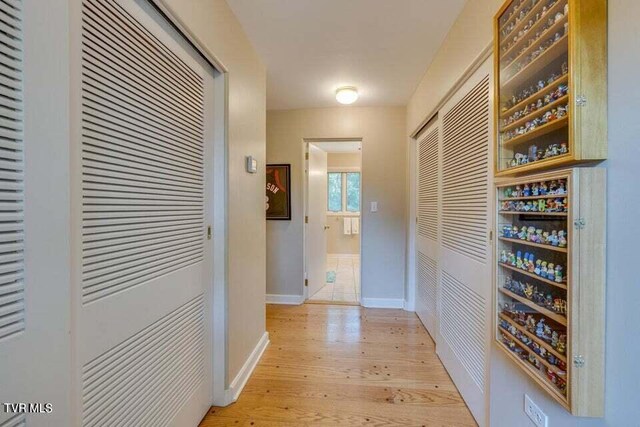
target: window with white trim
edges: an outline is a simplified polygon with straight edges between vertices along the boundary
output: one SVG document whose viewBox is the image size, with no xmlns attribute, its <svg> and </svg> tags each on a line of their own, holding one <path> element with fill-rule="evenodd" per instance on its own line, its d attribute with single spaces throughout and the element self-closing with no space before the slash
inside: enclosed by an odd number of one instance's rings
<svg viewBox="0 0 640 427">
<path fill-rule="evenodd" d="M 331 213 L 360 213 L 361 176 L 360 172 L 328 172 L 327 187 L 327 210 Z"/>
</svg>

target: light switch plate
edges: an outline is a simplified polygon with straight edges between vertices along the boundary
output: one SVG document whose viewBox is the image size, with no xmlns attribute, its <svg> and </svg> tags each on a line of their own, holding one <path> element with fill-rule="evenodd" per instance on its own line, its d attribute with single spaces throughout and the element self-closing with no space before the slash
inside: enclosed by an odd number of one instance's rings
<svg viewBox="0 0 640 427">
<path fill-rule="evenodd" d="M 371 202 L 371 207 L 370 211 L 373 212 L 377 212 L 378 210 L 378 203 L 376 202 Z"/>
<path fill-rule="evenodd" d="M 546 414 L 533 402 L 529 396 L 525 394 L 524 397 L 524 411 L 537 427 L 548 427 L 548 418 Z"/>
<path fill-rule="evenodd" d="M 251 174 L 257 173 L 257 160 L 251 156 L 246 156 L 246 171 L 249 173 L 253 173 Z"/>
</svg>

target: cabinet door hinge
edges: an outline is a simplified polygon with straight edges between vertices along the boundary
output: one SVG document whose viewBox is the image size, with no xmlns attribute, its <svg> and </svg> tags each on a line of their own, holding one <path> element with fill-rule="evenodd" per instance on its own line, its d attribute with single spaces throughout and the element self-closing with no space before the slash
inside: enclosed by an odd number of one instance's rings
<svg viewBox="0 0 640 427">
<path fill-rule="evenodd" d="M 209 226 L 207 226 L 207 240 L 211 240 L 212 236 L 212 228 L 209 224 Z"/>
<path fill-rule="evenodd" d="M 489 232 L 489 241 L 493 241 L 493 232 L 491 229 Z"/>
<path fill-rule="evenodd" d="M 583 218 L 579 218 L 574 221 L 574 225 L 576 229 L 580 230 L 585 228 L 586 224 L 586 220 Z"/>
<path fill-rule="evenodd" d="M 307 216 L 305 216 L 305 223 L 308 223 L 309 221 L 309 217 Z"/>
<path fill-rule="evenodd" d="M 308 279 L 305 279 L 304 282 L 304 286 L 307 287 L 308 285 Z"/>
<path fill-rule="evenodd" d="M 582 355 L 578 355 L 574 357 L 574 366 L 577 368 L 583 368 L 586 362 L 583 356 Z"/>
<path fill-rule="evenodd" d="M 305 153 L 305 160 L 309 160 L 309 153 Z"/>
<path fill-rule="evenodd" d="M 586 96 L 582 95 L 578 95 L 576 98 L 576 105 L 579 107 L 583 107 L 587 105 L 587 100 Z"/>
</svg>

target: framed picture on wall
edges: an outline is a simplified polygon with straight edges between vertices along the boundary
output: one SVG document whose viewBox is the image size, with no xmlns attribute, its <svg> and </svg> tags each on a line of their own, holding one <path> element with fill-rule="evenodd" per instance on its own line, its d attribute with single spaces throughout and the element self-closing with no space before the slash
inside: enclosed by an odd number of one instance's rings
<svg viewBox="0 0 640 427">
<path fill-rule="evenodd" d="M 290 182 L 290 164 L 267 164 L 266 169 L 266 220 L 291 220 L 291 205 Z"/>
</svg>

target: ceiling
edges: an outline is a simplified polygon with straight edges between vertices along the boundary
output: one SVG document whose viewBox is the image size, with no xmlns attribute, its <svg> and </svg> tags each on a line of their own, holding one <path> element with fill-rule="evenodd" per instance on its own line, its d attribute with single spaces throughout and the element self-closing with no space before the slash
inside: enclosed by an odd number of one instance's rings
<svg viewBox="0 0 640 427">
<path fill-rule="evenodd" d="M 353 106 L 406 105 L 466 0 L 227 0 L 268 70 L 267 109 L 288 109 L 338 106 L 334 91 L 341 86 L 350 85 L 358 87 L 360 98 Z"/>
<path fill-rule="evenodd" d="M 360 151 L 361 147 L 361 141 L 322 141 L 320 142 L 313 142 L 313 144 L 322 150 L 328 153 L 356 153 Z"/>
</svg>

